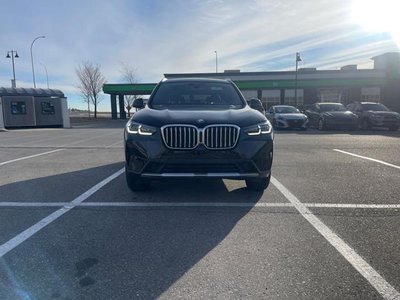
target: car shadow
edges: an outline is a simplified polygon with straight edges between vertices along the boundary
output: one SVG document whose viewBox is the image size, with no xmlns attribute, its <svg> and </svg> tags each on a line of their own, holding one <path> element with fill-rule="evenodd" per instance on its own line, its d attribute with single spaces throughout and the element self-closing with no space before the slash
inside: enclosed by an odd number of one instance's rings
<svg viewBox="0 0 400 300">
<path fill-rule="evenodd" d="M 83 299 L 128 298 L 153 299 L 170 290 L 178 281 L 192 270 L 197 271 L 196 267 L 227 238 L 240 220 L 253 208 L 250 204 L 242 207 L 227 208 L 210 206 L 206 207 L 90 207 L 84 206 L 76 207 L 46 227 L 0 259 L 0 295 L 2 299 L 18 298 L 25 294 L 34 299 Z M 122 175 L 97 192 L 86 201 L 105 201 L 128 202 L 133 200 L 132 195 L 139 197 L 142 202 L 181 201 L 189 202 L 244 201 L 256 204 L 262 196 L 262 192 L 249 192 L 244 187 L 232 190 L 221 180 L 193 180 L 189 179 L 154 182 L 152 189 L 144 193 L 133 193 L 129 191 Z M 69 202 L 100 181 L 122 168 L 122 162 L 98 167 L 5 184 L 0 187 L 1 201 L 40 202 Z M 37 207 L 18 207 L 22 219 L 31 209 L 42 209 Z M 26 224 L 24 230 L 33 224 Z"/>
<path fill-rule="evenodd" d="M 231 186 L 228 181 L 226 185 L 222 179 L 202 178 L 191 179 L 171 179 L 160 181 L 153 181 L 151 187 L 146 193 L 151 201 L 160 202 L 168 201 L 179 202 L 246 202 L 255 203 L 260 200 L 264 192 L 256 191 L 252 191 L 247 189 L 244 184 L 239 188 Z"/>
</svg>

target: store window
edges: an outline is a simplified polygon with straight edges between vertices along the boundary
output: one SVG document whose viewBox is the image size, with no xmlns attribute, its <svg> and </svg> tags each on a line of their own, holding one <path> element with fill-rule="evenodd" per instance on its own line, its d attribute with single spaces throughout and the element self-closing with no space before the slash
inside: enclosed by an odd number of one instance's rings
<svg viewBox="0 0 400 300">
<path fill-rule="evenodd" d="M 381 98 L 380 100 L 380 95 L 362 95 L 361 97 L 361 101 L 364 102 L 380 102 Z"/>
<path fill-rule="evenodd" d="M 296 92 L 294 89 L 286 89 L 284 93 L 284 103 L 285 105 L 296 106 L 303 106 L 304 102 L 304 90 L 302 89 L 297 89 L 297 93 Z M 297 94 L 297 102 L 295 95 Z"/>
<path fill-rule="evenodd" d="M 380 87 L 362 87 L 361 90 L 361 101 L 366 102 L 379 102 L 382 100 L 381 97 L 381 92 Z"/>
<path fill-rule="evenodd" d="M 280 103 L 280 97 L 262 97 L 262 102 L 265 108 L 267 109 L 275 105 L 279 105 Z"/>
<path fill-rule="evenodd" d="M 51 115 L 55 114 L 55 108 L 53 103 L 49 102 L 41 102 L 41 113 L 44 115 Z"/>
<path fill-rule="evenodd" d="M 16 102 L 11 102 L 11 114 L 14 115 L 25 115 L 26 113 L 26 103 L 23 101 L 14 101 Z"/>
<path fill-rule="evenodd" d="M 285 96 L 284 104 L 286 105 L 295 106 L 296 106 L 296 104 L 295 97 L 293 96 Z M 304 101 L 302 96 L 297 96 L 297 106 L 305 104 L 304 103 Z"/>
</svg>

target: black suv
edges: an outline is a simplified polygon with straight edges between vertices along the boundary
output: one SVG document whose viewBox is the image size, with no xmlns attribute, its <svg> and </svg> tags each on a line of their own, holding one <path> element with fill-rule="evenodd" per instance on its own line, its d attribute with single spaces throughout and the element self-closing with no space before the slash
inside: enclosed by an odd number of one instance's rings
<svg viewBox="0 0 400 300">
<path fill-rule="evenodd" d="M 135 113 L 128 122 L 124 131 L 127 184 L 131 190 L 142 190 L 149 186 L 151 179 L 194 177 L 209 177 L 245 180 L 248 188 L 254 190 L 264 190 L 269 185 L 273 155 L 273 136 L 272 127 L 268 120 L 261 114 L 248 106 L 239 90 L 232 81 L 215 79 L 165 79 L 158 84 L 149 99 L 146 107 Z M 134 102 L 134 107 L 143 107 L 143 102 L 140 98 Z"/>
<path fill-rule="evenodd" d="M 366 129 L 370 129 L 373 127 L 385 127 L 391 130 L 395 131 L 399 129 L 400 119 L 400 114 L 396 112 L 391 111 L 386 107 L 382 104 L 373 102 L 355 102 L 347 106 L 347 109 L 351 111 L 359 116 L 359 127 Z"/>
<path fill-rule="evenodd" d="M 347 110 L 343 104 L 339 103 L 330 103 L 326 102 L 324 103 L 316 103 L 309 107 L 305 112 L 309 120 L 308 126 L 312 127 L 315 126 L 320 130 L 324 130 L 329 128 L 338 129 L 345 129 L 356 130 L 358 123 L 358 117 L 353 113 Z"/>
</svg>

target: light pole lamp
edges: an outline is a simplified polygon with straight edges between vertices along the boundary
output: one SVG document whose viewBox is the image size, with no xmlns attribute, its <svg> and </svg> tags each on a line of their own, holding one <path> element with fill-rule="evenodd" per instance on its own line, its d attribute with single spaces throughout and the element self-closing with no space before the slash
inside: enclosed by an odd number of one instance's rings
<svg viewBox="0 0 400 300">
<path fill-rule="evenodd" d="M 298 62 L 303 60 L 301 59 L 300 54 L 299 52 L 296 52 L 296 62 L 295 79 L 295 107 L 297 107 L 297 85 L 298 69 Z"/>
<path fill-rule="evenodd" d="M 33 78 L 34 88 L 36 88 L 35 77 L 34 68 L 34 64 L 32 48 L 34 43 L 37 39 L 44 38 L 46 37 L 44 36 L 39 36 L 37 37 L 32 41 L 30 49 L 31 58 L 32 70 Z"/>
<path fill-rule="evenodd" d="M 216 56 L 216 73 L 218 73 L 218 56 L 217 51 L 214 51 Z"/>
<path fill-rule="evenodd" d="M 16 88 L 16 83 L 15 72 L 14 57 L 17 58 L 19 58 L 17 51 L 13 50 L 11 50 L 7 52 L 7 58 L 11 58 L 12 60 L 13 77 L 13 79 L 11 81 L 12 84 L 11 84 L 13 88 Z M 11 57 L 10 55 L 11 52 Z"/>
</svg>

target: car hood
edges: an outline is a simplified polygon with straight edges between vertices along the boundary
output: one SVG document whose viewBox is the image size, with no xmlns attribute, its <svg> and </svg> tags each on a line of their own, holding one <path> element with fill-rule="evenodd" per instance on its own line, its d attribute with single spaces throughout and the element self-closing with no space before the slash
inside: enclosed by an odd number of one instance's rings
<svg viewBox="0 0 400 300">
<path fill-rule="evenodd" d="M 266 118 L 261 113 L 246 106 L 245 108 L 241 109 L 217 110 L 169 110 L 171 109 L 158 110 L 152 109 L 147 107 L 135 113 L 131 119 L 133 121 L 141 124 L 145 124 L 151 126 L 160 127 L 169 124 L 189 124 L 201 127 L 199 128 L 212 124 L 233 124 L 240 127 L 244 127 L 265 122 Z"/>
<path fill-rule="evenodd" d="M 277 113 L 276 115 L 275 113 L 275 118 L 279 118 L 278 117 L 285 119 L 291 119 L 291 120 L 295 119 L 299 119 L 303 120 L 306 116 L 304 114 L 298 113 Z"/>
<path fill-rule="evenodd" d="M 342 119 L 347 118 L 356 118 L 356 115 L 349 111 L 333 111 L 329 112 L 323 112 L 322 115 L 327 117 L 340 118 Z"/>
</svg>

